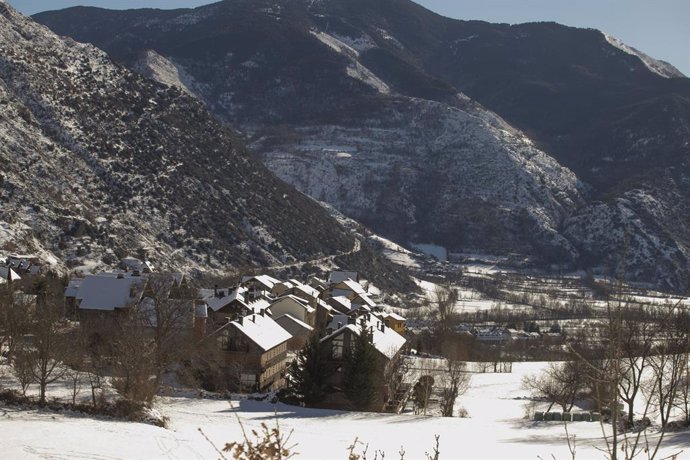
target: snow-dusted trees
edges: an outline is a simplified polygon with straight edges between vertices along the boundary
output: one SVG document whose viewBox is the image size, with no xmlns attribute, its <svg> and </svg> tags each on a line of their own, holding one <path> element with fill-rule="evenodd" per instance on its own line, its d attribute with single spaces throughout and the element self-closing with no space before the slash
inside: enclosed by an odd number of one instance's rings
<svg viewBox="0 0 690 460">
<path fill-rule="evenodd" d="M 325 354 L 320 345 L 320 339 L 318 334 L 315 330 L 310 336 L 303 349 L 299 351 L 296 358 L 291 364 L 288 371 L 289 379 L 289 385 L 288 390 L 307 405 L 311 405 L 320 402 L 326 395 L 326 383 L 330 373 L 330 367 L 327 362 Z"/>
<path fill-rule="evenodd" d="M 378 352 L 371 342 L 371 332 L 363 325 L 359 334 L 355 336 L 354 344 L 346 354 L 343 369 L 343 387 L 345 395 L 355 409 L 362 410 L 369 408 L 379 396 L 380 385 L 378 368 L 379 364 Z"/>
</svg>

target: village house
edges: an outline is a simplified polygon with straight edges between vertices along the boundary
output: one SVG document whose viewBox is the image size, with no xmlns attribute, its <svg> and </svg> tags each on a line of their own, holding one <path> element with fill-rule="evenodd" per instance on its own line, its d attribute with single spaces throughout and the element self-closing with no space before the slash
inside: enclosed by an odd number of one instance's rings
<svg viewBox="0 0 690 460">
<path fill-rule="evenodd" d="M 310 334 L 314 331 L 313 327 L 288 314 L 283 314 L 282 316 L 274 317 L 274 321 L 286 330 L 292 337 L 288 342 L 287 347 L 289 351 L 297 351 L 302 349 L 305 345 Z"/>
<path fill-rule="evenodd" d="M 352 271 L 330 271 L 327 282 L 331 285 L 340 283 L 349 279 L 359 283 L 360 279 L 359 274 L 360 273 Z"/>
<path fill-rule="evenodd" d="M 201 297 L 208 305 L 210 321 L 219 326 L 225 324 L 228 318 L 232 320 L 250 313 L 250 309 L 245 299 L 246 288 L 240 287 L 233 290 L 229 289 L 220 289 L 216 287 L 212 290 L 202 290 Z"/>
<path fill-rule="evenodd" d="M 154 268 L 150 261 L 143 261 L 137 258 L 131 257 L 126 257 L 121 259 L 119 263 L 119 268 L 125 271 L 129 271 L 143 273 L 150 273 L 154 272 Z"/>
<path fill-rule="evenodd" d="M 290 280 L 286 281 L 281 281 L 275 284 L 271 291 L 272 295 L 276 297 L 281 297 L 284 295 L 290 294 L 296 285 Z"/>
<path fill-rule="evenodd" d="M 311 302 L 315 300 L 320 298 L 321 291 L 311 286 L 291 280 L 294 284 L 294 288 L 292 289 L 291 293 L 296 296 L 304 299 Z"/>
<path fill-rule="evenodd" d="M 284 384 L 284 376 L 287 364 L 287 350 L 288 342 L 292 337 L 287 331 L 266 314 L 265 309 L 260 312 L 239 318 L 226 324 L 214 333 L 219 346 L 223 353 L 225 362 L 229 364 L 240 364 L 241 370 L 240 385 L 242 389 L 249 391 L 267 391 L 282 388 Z"/>
<path fill-rule="evenodd" d="M 83 323 L 93 323 L 104 322 L 116 315 L 120 314 L 141 300 L 146 282 L 145 278 L 127 273 L 102 273 L 87 276 L 68 285 L 65 294 L 67 304 L 74 307 L 79 318 Z"/>
<path fill-rule="evenodd" d="M 40 258 L 36 256 L 30 255 L 10 254 L 4 261 L 4 266 L 10 268 L 19 275 L 29 275 L 31 276 L 40 274 L 42 270 L 42 263 Z"/>
<path fill-rule="evenodd" d="M 379 315 L 387 326 L 392 329 L 399 334 L 403 335 L 405 332 L 405 325 L 406 319 L 402 316 L 394 312 L 386 312 Z"/>
<path fill-rule="evenodd" d="M 269 309 L 273 317 L 276 317 L 288 314 L 297 319 L 313 327 L 315 325 L 316 317 L 316 309 L 309 305 L 308 301 L 293 295 L 286 295 L 271 302 Z"/>
<path fill-rule="evenodd" d="M 377 303 L 371 299 L 369 295 L 365 293 L 360 294 L 356 294 L 351 300 L 351 304 L 356 305 L 369 307 L 369 308 L 373 309 L 377 307 Z"/>
<path fill-rule="evenodd" d="M 66 315 L 77 317 L 85 327 L 103 328 L 108 329 L 119 316 L 127 313 L 132 306 L 142 304 L 143 300 L 147 298 L 152 299 L 145 305 L 150 305 L 152 300 L 159 301 L 163 299 L 184 301 L 189 303 L 191 313 L 192 304 L 188 302 L 197 296 L 189 287 L 183 275 L 179 273 L 167 273 L 141 274 L 137 272 L 121 272 L 119 273 L 104 273 L 89 275 L 81 279 L 72 279 L 65 290 Z"/>
<path fill-rule="evenodd" d="M 390 328 L 386 326 L 384 322 L 370 314 L 365 314 L 357 318 L 341 315 L 336 315 L 327 327 L 327 336 L 321 339 L 321 347 L 329 363 L 336 371 L 330 379 L 329 383 L 337 389 L 342 387 L 344 374 L 343 369 L 344 359 L 352 349 L 357 338 L 365 328 L 369 333 L 371 342 L 378 352 L 377 380 L 380 384 L 378 400 L 373 404 L 381 408 L 387 396 L 383 377 L 389 364 L 402 350 L 406 342 L 405 338 Z M 344 396 L 341 392 L 336 392 L 328 396 L 328 404 L 342 407 L 345 403 Z"/>
<path fill-rule="evenodd" d="M 343 314 L 349 314 L 353 308 L 352 303 L 347 297 L 343 296 L 337 296 L 335 297 L 331 297 L 326 301 L 329 305 L 339 312 Z"/>
<path fill-rule="evenodd" d="M 361 295 L 366 294 L 366 292 L 362 286 L 358 282 L 348 279 L 331 285 L 327 292 L 328 297 L 333 297 L 342 296 L 346 298 L 351 301 Z"/>
<path fill-rule="evenodd" d="M 270 299 L 274 298 L 273 291 L 275 285 L 282 282 L 268 275 L 258 275 L 256 276 L 247 276 L 243 277 L 240 286 L 246 289 L 246 300 L 249 301 L 255 300 L 261 298 Z"/>
<path fill-rule="evenodd" d="M 487 328 L 477 329 L 474 334 L 477 340 L 482 343 L 490 344 L 494 344 L 505 343 L 511 339 L 511 333 L 507 329 L 499 327 L 494 327 L 492 328 Z"/>
</svg>

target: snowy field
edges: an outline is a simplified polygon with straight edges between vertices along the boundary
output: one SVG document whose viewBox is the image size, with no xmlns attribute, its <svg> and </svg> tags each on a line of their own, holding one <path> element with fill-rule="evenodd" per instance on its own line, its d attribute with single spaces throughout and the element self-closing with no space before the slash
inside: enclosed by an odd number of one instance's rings
<svg viewBox="0 0 690 460">
<path fill-rule="evenodd" d="M 348 446 L 357 438 L 369 445 L 370 459 L 374 449 L 384 450 L 386 459 L 397 459 L 400 448 L 404 447 L 406 459 L 425 459 L 424 453 L 432 449 L 435 435 L 440 435 L 440 459 L 503 459 L 572 458 L 567 446 L 563 424 L 556 422 L 534 422 L 524 419 L 528 393 L 520 388 L 521 377 L 544 368 L 544 363 L 521 363 L 514 366 L 511 374 L 475 374 L 469 392 L 458 399 L 456 409 L 462 405 L 469 413 L 469 418 L 443 418 L 408 415 L 391 415 L 307 409 L 247 400 L 235 400 L 232 407 L 228 401 L 174 397 L 161 398 L 157 407 L 171 420 L 168 430 L 147 425 L 31 411 L 25 412 L 0 406 L 0 430 L 3 434 L 2 458 L 15 459 L 215 459 L 221 457 L 199 431 L 199 428 L 218 447 L 241 438 L 241 429 L 237 421 L 238 415 L 247 429 L 257 429 L 263 421 L 271 427 L 277 421 L 284 432 L 294 430 L 292 437 L 299 459 L 346 459 Z M 605 458 L 595 447 L 604 447 L 599 423 L 576 422 L 568 425 L 571 435 L 576 435 L 577 459 Z M 690 433 L 686 431 L 667 434 L 661 458 L 685 449 L 678 458 L 690 458 Z"/>
</svg>

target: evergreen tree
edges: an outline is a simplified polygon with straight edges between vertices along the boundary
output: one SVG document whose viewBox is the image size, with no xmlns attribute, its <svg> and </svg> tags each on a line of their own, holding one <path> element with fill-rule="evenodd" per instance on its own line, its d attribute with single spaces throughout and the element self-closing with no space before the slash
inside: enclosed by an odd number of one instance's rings
<svg viewBox="0 0 690 460">
<path fill-rule="evenodd" d="M 343 385 L 345 394 L 355 409 L 361 410 L 365 410 L 375 401 L 378 396 L 378 374 L 377 370 L 378 362 L 378 352 L 371 342 L 371 332 L 364 326 L 362 326 L 360 333 L 355 340 L 352 349 L 345 356 Z"/>
<path fill-rule="evenodd" d="M 303 349 L 299 351 L 295 360 L 291 364 L 288 371 L 289 375 L 289 390 L 296 395 L 307 405 L 315 404 L 322 400 L 326 393 L 326 382 L 329 375 L 329 367 L 326 361 L 326 356 L 322 352 L 318 333 L 315 331 L 310 335 L 308 340 Z"/>
</svg>

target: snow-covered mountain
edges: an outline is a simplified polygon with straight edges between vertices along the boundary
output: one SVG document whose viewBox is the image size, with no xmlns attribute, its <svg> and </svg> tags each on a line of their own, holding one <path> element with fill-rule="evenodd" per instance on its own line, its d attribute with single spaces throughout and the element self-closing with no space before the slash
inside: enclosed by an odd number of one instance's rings
<svg viewBox="0 0 690 460">
<path fill-rule="evenodd" d="M 219 119 L 239 128 L 273 172 L 303 191 L 327 201 L 397 242 L 435 242 L 451 249 L 522 253 L 544 264 L 563 263 L 579 268 L 600 267 L 674 290 L 685 290 L 690 272 L 690 176 L 690 81 L 672 68 L 627 47 L 597 30 L 572 28 L 550 23 L 511 25 L 445 19 L 407 0 L 229 0 L 191 10 L 146 10 L 112 11 L 80 7 L 36 16 L 58 33 L 100 46 L 117 59 L 145 74 L 189 91 L 206 104 Z M 618 271 L 621 260 L 628 266 Z"/>
<path fill-rule="evenodd" d="M 198 101 L 177 89 L 148 80 L 113 63 L 103 51 L 59 36 L 0 2 L 0 224 L 0 252 L 36 252 L 59 268 L 91 268 L 111 265 L 117 258 L 144 248 L 158 267 L 205 271 L 219 270 L 229 265 L 248 266 L 309 259 L 350 250 L 354 240 L 322 207 L 272 175 L 227 129 L 217 122 Z"/>
</svg>

